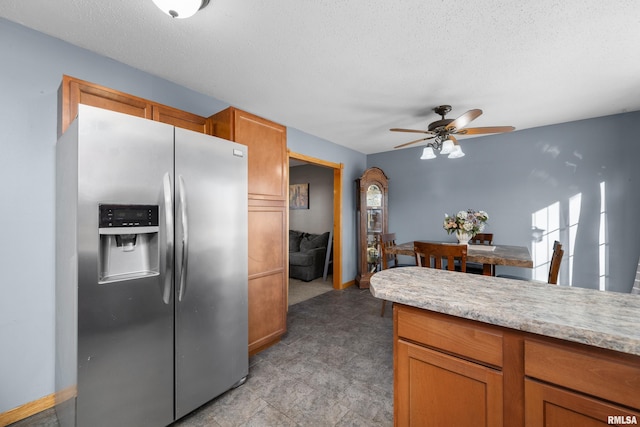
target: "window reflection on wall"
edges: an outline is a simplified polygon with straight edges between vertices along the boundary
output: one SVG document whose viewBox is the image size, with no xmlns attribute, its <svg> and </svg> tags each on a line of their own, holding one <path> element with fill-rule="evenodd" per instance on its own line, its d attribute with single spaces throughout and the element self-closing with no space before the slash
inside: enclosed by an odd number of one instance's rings
<svg viewBox="0 0 640 427">
<path fill-rule="evenodd" d="M 582 193 L 579 193 L 569 198 L 569 247 L 568 245 L 569 284 L 573 286 L 573 268 L 575 249 L 575 243 L 578 230 L 582 197 Z"/>
<path fill-rule="evenodd" d="M 553 244 L 556 239 L 561 242 L 565 251 L 565 257 L 562 261 L 558 283 L 574 285 L 574 258 L 576 250 L 576 240 L 578 235 L 582 204 L 582 192 L 569 197 L 567 202 L 556 202 L 532 214 L 532 228 L 538 231 L 537 238 L 532 244 L 532 257 L 534 265 L 533 280 L 547 281 L 550 261 L 553 250 Z M 606 203 L 606 182 L 601 182 L 599 186 L 600 193 L 598 247 L 598 286 L 600 290 L 607 290 L 609 253 Z M 568 221 L 564 224 L 562 213 L 568 209 Z"/>
<path fill-rule="evenodd" d="M 607 286 L 608 272 L 608 237 L 607 222 L 606 201 L 605 182 L 600 182 L 600 213 L 599 236 L 599 290 L 606 290 Z"/>
<path fill-rule="evenodd" d="M 555 240 L 560 240 L 560 203 L 556 202 L 532 214 L 532 227 L 542 230 L 540 238 L 532 243 L 533 275 L 533 280 L 547 281 L 550 261 L 553 250 L 553 244 Z"/>
</svg>

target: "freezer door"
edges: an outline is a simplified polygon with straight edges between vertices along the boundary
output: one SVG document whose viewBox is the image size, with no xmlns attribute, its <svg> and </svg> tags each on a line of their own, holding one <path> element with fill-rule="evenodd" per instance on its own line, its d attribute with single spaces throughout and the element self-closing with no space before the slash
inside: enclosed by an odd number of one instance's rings
<svg viewBox="0 0 640 427">
<path fill-rule="evenodd" d="M 247 300 L 248 272 L 247 247 L 247 147 L 226 140 L 176 128 L 175 157 L 176 191 L 176 267 L 175 271 L 176 329 L 176 419 L 183 416 L 231 388 L 248 375 L 248 304 Z"/>
<path fill-rule="evenodd" d="M 112 255 L 132 257 L 148 243 L 147 250 L 156 250 L 156 255 L 148 258 L 159 264 L 158 273 L 125 280 L 100 281 L 99 256 L 101 239 L 98 225 L 100 204 L 155 205 L 159 207 L 161 225 L 167 223 L 165 193 L 167 172 L 170 180 L 173 166 L 173 126 L 82 105 L 79 110 L 78 173 L 78 318 L 78 369 L 77 426 L 164 426 L 173 422 L 173 298 L 167 304 L 163 297 L 165 286 L 166 257 L 159 254 L 167 252 L 166 243 L 172 239 L 174 233 L 161 226 L 153 242 L 141 236 L 133 248 L 115 247 Z M 169 206 L 170 215 L 174 207 Z"/>
</svg>

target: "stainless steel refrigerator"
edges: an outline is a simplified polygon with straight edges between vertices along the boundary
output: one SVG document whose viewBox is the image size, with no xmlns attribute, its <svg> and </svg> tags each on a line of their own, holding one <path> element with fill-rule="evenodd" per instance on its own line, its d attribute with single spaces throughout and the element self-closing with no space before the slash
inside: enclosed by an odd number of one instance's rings
<svg viewBox="0 0 640 427">
<path fill-rule="evenodd" d="M 56 410 L 62 426 L 166 426 L 224 392 L 244 382 L 248 373 L 247 146 L 168 125 L 80 104 L 78 116 L 56 145 Z"/>
</svg>

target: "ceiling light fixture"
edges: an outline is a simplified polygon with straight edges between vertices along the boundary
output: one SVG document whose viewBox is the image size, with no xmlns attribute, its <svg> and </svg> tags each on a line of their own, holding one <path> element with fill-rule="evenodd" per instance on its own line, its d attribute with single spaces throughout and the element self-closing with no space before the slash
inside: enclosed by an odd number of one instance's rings
<svg viewBox="0 0 640 427">
<path fill-rule="evenodd" d="M 448 156 L 448 158 L 452 159 L 464 157 L 465 155 L 465 153 L 464 153 L 459 145 L 456 145 L 453 150 Z"/>
<path fill-rule="evenodd" d="M 208 5 L 209 0 L 152 0 L 157 7 L 165 13 L 172 17 L 181 19 L 193 16 L 194 14 Z"/>
<path fill-rule="evenodd" d="M 464 157 L 466 155 L 462 150 L 457 140 L 451 135 L 439 135 L 427 143 L 420 158 L 421 159 L 432 159 L 437 157 L 434 152 L 434 149 L 439 150 L 441 155 L 448 155 L 448 158 L 452 159 Z"/>
<path fill-rule="evenodd" d="M 452 140 L 448 138 L 442 142 L 442 147 L 440 151 L 441 155 L 450 154 L 454 150 L 455 146 Z"/>
<path fill-rule="evenodd" d="M 428 146 L 426 147 L 424 147 L 423 152 L 420 158 L 421 159 L 423 160 L 428 159 L 432 159 L 437 157 L 434 152 L 432 147 Z"/>
<path fill-rule="evenodd" d="M 401 132 L 421 133 L 429 135 L 412 141 L 395 146 L 394 148 L 402 148 L 411 145 L 427 141 L 426 145 L 433 153 L 433 149 L 439 150 L 441 155 L 448 155 L 448 158 L 459 158 L 465 156 L 456 138 L 452 135 L 475 135 L 510 132 L 516 129 L 511 126 L 500 126 L 467 128 L 466 126 L 482 114 L 482 110 L 478 109 L 473 109 L 468 111 L 455 119 L 447 119 L 446 116 L 453 108 L 449 105 L 441 105 L 432 109 L 434 112 L 441 116 L 442 119 L 429 123 L 427 130 L 408 129 L 400 128 L 391 128 L 390 131 Z M 425 150 L 421 158 L 431 159 L 436 156 L 427 155 Z"/>
</svg>

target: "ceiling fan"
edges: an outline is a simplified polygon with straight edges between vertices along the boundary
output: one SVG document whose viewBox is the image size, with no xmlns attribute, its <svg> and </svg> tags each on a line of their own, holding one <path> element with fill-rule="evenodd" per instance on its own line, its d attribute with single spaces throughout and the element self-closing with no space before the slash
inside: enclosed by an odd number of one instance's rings
<svg viewBox="0 0 640 427">
<path fill-rule="evenodd" d="M 441 119 L 430 123 L 427 130 L 421 130 L 393 128 L 389 131 L 400 132 L 422 133 L 430 135 L 425 137 L 396 146 L 394 148 L 400 148 L 424 141 L 433 139 L 433 141 L 428 142 L 421 158 L 434 158 L 433 148 L 440 150 L 441 154 L 449 154 L 449 158 L 455 158 L 464 156 L 456 138 L 452 135 L 475 135 L 510 132 L 516 129 L 511 126 L 484 127 L 466 128 L 469 123 L 474 120 L 482 114 L 482 110 L 478 109 L 471 109 L 455 119 L 448 119 L 444 117 L 453 109 L 450 105 L 441 105 L 433 109 L 435 113 L 441 116 Z"/>
</svg>

